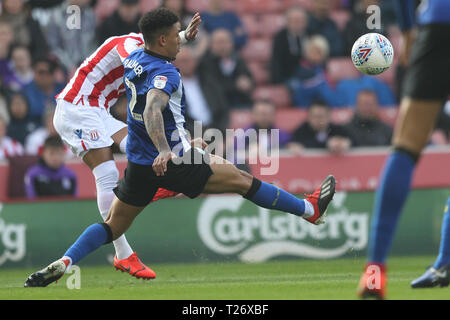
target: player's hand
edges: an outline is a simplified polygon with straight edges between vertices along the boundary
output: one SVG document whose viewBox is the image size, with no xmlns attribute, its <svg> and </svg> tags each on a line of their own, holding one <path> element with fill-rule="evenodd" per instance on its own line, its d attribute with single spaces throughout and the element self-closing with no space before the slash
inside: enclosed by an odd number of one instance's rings
<svg viewBox="0 0 450 320">
<path fill-rule="evenodd" d="M 154 171 L 157 176 L 164 176 L 164 175 L 167 170 L 167 162 L 172 159 L 177 157 L 176 156 L 175 154 L 169 150 L 170 151 L 164 151 L 160 152 L 158 156 L 155 159 L 153 163 L 152 167 Z"/>
<path fill-rule="evenodd" d="M 191 147 L 193 148 L 197 147 L 202 149 L 203 150 L 209 145 L 201 138 L 196 138 L 191 140 Z"/>
<path fill-rule="evenodd" d="M 197 12 L 193 17 L 191 21 L 185 31 L 185 36 L 186 40 L 191 41 L 195 40 L 199 31 L 198 28 L 201 23 L 201 18 L 199 13 Z"/>
</svg>

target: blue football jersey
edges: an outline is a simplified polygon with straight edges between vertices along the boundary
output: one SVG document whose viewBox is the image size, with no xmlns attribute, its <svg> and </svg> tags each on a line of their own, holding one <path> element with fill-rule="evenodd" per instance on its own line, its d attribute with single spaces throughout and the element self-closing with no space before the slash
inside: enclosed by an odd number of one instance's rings
<svg viewBox="0 0 450 320">
<path fill-rule="evenodd" d="M 186 135 L 185 126 L 185 100 L 184 91 L 179 70 L 163 57 L 143 49 L 138 49 L 131 53 L 129 57 L 124 60 L 124 80 L 128 104 L 127 120 L 128 128 L 128 137 L 126 151 L 128 160 L 134 163 L 144 165 L 152 165 L 154 160 L 159 153 L 147 132 L 143 119 L 143 114 L 146 104 L 146 99 L 148 91 L 154 88 L 161 90 L 168 94 L 170 98 L 166 107 L 162 113 L 166 138 L 170 147 L 175 154 L 181 155 L 191 147 Z"/>
<path fill-rule="evenodd" d="M 417 10 L 417 13 L 414 12 L 414 0 L 395 0 L 394 3 L 398 18 L 400 28 L 403 30 L 408 30 L 416 23 L 420 25 L 437 24 L 450 24 L 450 0 L 422 0 Z"/>
</svg>

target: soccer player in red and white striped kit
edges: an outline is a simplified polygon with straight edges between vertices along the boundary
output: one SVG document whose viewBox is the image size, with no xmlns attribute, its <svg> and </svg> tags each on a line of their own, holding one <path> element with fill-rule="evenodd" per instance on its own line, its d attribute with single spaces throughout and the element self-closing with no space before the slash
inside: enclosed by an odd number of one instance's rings
<svg viewBox="0 0 450 320">
<path fill-rule="evenodd" d="M 89 57 L 83 62 L 63 91 L 56 96 L 57 105 L 53 121 L 56 130 L 64 141 L 71 149 L 73 153 L 82 158 L 92 171 L 95 178 L 97 191 L 97 202 L 100 213 L 105 220 L 114 197 L 113 190 L 116 186 L 119 178 L 119 172 L 113 158 L 111 147 L 114 143 L 125 153 L 128 132 L 126 124 L 116 119 L 109 113 L 109 109 L 125 91 L 123 80 L 124 67 L 122 63 L 129 55 L 133 51 L 141 47 L 145 43 L 142 34 L 132 33 L 126 35 L 109 38 Z M 148 279 L 155 278 L 155 273 L 141 262 L 123 235 L 113 242 L 115 249 L 114 266 L 118 269 L 130 273 L 133 277 Z M 196 13 L 185 31 L 180 32 L 183 42 L 191 41 L 196 38 L 201 20 L 200 15 Z M 176 193 L 160 188 L 152 201 L 176 195 Z"/>
</svg>

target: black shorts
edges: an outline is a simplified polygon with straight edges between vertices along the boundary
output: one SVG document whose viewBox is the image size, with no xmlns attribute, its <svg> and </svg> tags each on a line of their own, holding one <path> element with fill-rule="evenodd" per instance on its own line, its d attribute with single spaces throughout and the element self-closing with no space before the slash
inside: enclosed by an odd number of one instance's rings
<svg viewBox="0 0 450 320">
<path fill-rule="evenodd" d="M 430 100 L 445 100 L 450 92 L 450 25 L 442 24 L 433 24 L 420 27 L 415 41 L 412 48 L 409 64 L 405 77 L 403 90 L 404 96 L 417 99 Z"/>
<path fill-rule="evenodd" d="M 143 207 L 149 204 L 152 200 L 159 187 L 172 191 L 182 193 L 190 198 L 194 198 L 202 193 L 209 178 L 213 173 L 209 165 L 209 158 L 208 154 L 203 154 L 194 148 L 185 153 L 183 157 L 177 160 L 184 160 L 179 164 L 175 164 L 172 160 L 167 163 L 167 170 L 164 176 L 156 176 L 151 165 L 141 165 L 133 163 L 129 161 L 123 178 L 119 181 L 118 185 L 114 190 L 115 195 L 123 202 L 132 206 Z"/>
</svg>

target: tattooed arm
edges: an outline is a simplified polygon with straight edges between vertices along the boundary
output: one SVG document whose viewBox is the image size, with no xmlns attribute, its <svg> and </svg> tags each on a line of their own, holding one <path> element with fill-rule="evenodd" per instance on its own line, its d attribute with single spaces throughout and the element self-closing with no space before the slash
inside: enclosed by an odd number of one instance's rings
<svg viewBox="0 0 450 320">
<path fill-rule="evenodd" d="M 159 153 L 152 166 L 157 176 L 162 176 L 167 170 L 167 162 L 176 156 L 172 153 L 166 138 L 163 117 L 162 113 L 167 105 L 169 98 L 168 94 L 161 90 L 157 89 L 152 89 L 147 93 L 146 106 L 143 115 L 145 125 L 147 132 L 155 146 L 158 149 Z"/>
</svg>

